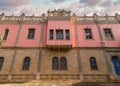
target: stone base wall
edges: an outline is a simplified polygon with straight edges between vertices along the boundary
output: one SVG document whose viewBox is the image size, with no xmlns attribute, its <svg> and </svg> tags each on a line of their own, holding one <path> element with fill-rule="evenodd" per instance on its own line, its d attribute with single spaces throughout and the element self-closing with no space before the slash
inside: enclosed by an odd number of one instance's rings
<svg viewBox="0 0 120 86">
<path fill-rule="evenodd" d="M 113 66 L 111 66 L 112 71 L 110 74 L 107 67 L 107 65 L 103 51 L 104 50 L 99 48 L 97 49 L 89 49 L 83 48 L 79 49 L 75 48 L 68 50 L 64 50 L 58 51 L 54 50 L 50 50 L 46 48 L 40 48 L 42 49 L 34 48 L 28 48 L 22 49 L 16 48 L 18 49 L 1 49 L 0 52 L 0 57 L 4 57 L 4 61 L 3 66 L 1 71 L 0 69 L 0 82 L 25 82 L 37 80 L 38 81 L 46 81 L 53 80 L 51 81 L 58 80 L 67 81 L 71 80 L 75 81 L 92 82 L 106 82 L 111 81 L 109 82 L 115 81 L 119 82 L 120 80 L 115 74 Z M 65 57 L 67 60 L 67 70 L 52 70 L 52 59 L 53 57 L 57 57 L 60 59 L 61 57 Z M 90 63 L 89 59 L 91 58 L 89 57 L 95 57 L 97 62 L 98 70 L 91 70 Z M 30 57 L 30 66 L 29 70 L 24 70 L 22 69 L 25 56 L 26 57 Z M 110 63 L 110 65 L 114 65 L 111 62 Z M 109 58 L 109 52 L 107 52 Z M 14 57 L 14 62 L 13 60 Z M 81 66 L 81 71 L 80 69 Z M 108 59 L 110 60 L 110 58 Z"/>
</svg>

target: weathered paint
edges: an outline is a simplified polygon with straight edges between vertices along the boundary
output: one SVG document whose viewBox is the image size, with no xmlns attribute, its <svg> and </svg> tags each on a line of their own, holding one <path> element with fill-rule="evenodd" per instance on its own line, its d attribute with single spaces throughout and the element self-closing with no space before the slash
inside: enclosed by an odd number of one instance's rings
<svg viewBox="0 0 120 86">
<path fill-rule="evenodd" d="M 5 30 L 5 29 L 9 29 L 9 31 L 8 35 L 7 40 L 3 40 L 2 42 L 2 46 L 6 46 L 9 47 L 14 46 L 15 42 L 16 42 L 16 38 L 18 33 L 17 34 L 19 26 L 20 25 L 15 25 L 3 24 L 4 25 L 0 25 L 0 32 L 1 40 L 4 34 Z"/>
<path fill-rule="evenodd" d="M 69 21 L 48 21 L 47 35 L 47 45 L 67 45 L 72 44 L 72 40 L 71 42 L 72 38 L 72 34 L 71 27 L 71 22 Z M 64 34 L 63 35 L 65 39 L 65 30 L 69 30 L 70 34 L 70 40 L 65 40 L 67 39 L 61 40 L 57 40 L 55 39 L 56 35 L 55 31 L 58 29 L 62 29 Z M 50 34 L 49 30 L 52 30 L 50 29 L 54 30 L 54 40 L 50 40 L 49 38 L 49 34 Z"/>
<path fill-rule="evenodd" d="M 119 31 L 120 27 L 120 24 L 104 24 L 100 25 L 101 30 L 105 44 L 105 46 L 110 47 L 119 47 L 120 45 L 120 29 Z M 114 39 L 112 40 L 108 40 L 105 38 L 104 29 L 106 28 L 110 28 L 112 32 Z"/>
<path fill-rule="evenodd" d="M 70 21 L 64 21 L 60 20 L 62 21 L 48 21 L 48 23 L 46 24 L 44 24 L 43 39 L 42 43 L 42 47 L 46 47 L 48 45 L 72 45 L 74 47 L 78 47 L 76 43 L 77 41 L 79 44 L 79 46 L 82 47 L 102 47 L 101 42 L 97 26 L 95 24 L 83 25 L 76 25 L 76 28 L 74 23 L 72 25 Z M 17 46 L 22 47 L 39 47 L 40 45 L 41 28 L 41 25 L 37 25 L 31 24 L 32 25 L 24 24 L 23 23 L 21 30 L 20 37 L 19 37 Z M 104 43 L 105 41 L 105 46 L 110 47 L 119 47 L 120 45 L 120 40 L 119 36 L 120 30 L 119 31 L 120 24 L 100 24 L 100 28 L 102 33 L 103 39 Z M 0 36 L 2 39 L 5 29 L 9 29 L 9 32 L 7 40 L 2 41 L 2 45 L 7 47 L 11 47 L 15 46 L 16 38 L 18 34 L 18 30 L 20 25 L 19 24 L 17 25 L 11 24 L 13 25 L 7 24 L 1 24 L 0 27 Z M 64 30 L 64 39 L 65 37 L 65 30 L 68 29 L 69 29 L 70 33 L 70 40 L 62 39 L 64 40 L 57 40 L 55 39 L 56 35 L 55 33 L 56 29 L 60 29 Z M 106 40 L 104 33 L 104 28 L 111 28 L 114 39 L 115 40 Z M 85 34 L 84 29 L 86 28 L 91 28 L 92 32 L 93 39 L 87 39 L 85 38 Z M 33 39 L 27 39 L 28 31 L 29 28 L 34 28 L 35 30 L 35 38 Z M 54 30 L 54 40 L 50 40 L 49 37 L 49 30 L 52 29 Z M 75 29 L 77 29 L 78 37 L 78 41 L 76 39 L 76 34 Z"/>
<path fill-rule="evenodd" d="M 19 39 L 18 46 L 23 47 L 39 47 L 40 34 L 41 30 L 41 25 L 22 25 L 22 27 Z M 28 28 L 29 30 L 30 28 L 34 28 L 35 30 L 35 34 L 34 39 L 27 39 L 28 32 Z"/>
<path fill-rule="evenodd" d="M 77 27 L 78 35 L 79 39 L 80 47 L 90 47 L 88 46 L 93 47 L 100 47 L 101 45 L 100 37 L 98 31 L 97 26 L 92 24 L 90 25 L 78 25 Z M 94 38 L 91 39 L 86 39 L 85 36 L 85 28 L 90 28 L 92 33 L 92 37 Z"/>
</svg>

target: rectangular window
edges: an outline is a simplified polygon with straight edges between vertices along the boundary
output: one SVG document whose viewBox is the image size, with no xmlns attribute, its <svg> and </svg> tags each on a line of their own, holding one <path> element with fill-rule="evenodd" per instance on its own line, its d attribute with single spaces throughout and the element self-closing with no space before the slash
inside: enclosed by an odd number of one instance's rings
<svg viewBox="0 0 120 86">
<path fill-rule="evenodd" d="M 107 40 L 113 40 L 113 36 L 111 30 L 112 29 L 104 29 L 104 33 Z"/>
<path fill-rule="evenodd" d="M 92 39 L 92 34 L 91 29 L 85 29 L 85 33 L 86 39 Z"/>
<path fill-rule="evenodd" d="M 27 39 L 34 39 L 35 31 L 35 29 L 30 29 L 29 28 L 28 33 Z"/>
<path fill-rule="evenodd" d="M 56 39 L 63 39 L 63 30 L 56 30 Z"/>
<path fill-rule="evenodd" d="M 7 40 L 8 35 L 9 31 L 9 29 L 6 29 L 3 37 L 3 40 Z"/>
<path fill-rule="evenodd" d="M 70 40 L 70 37 L 69 30 L 66 30 L 66 40 Z"/>
<path fill-rule="evenodd" d="M 54 30 L 50 30 L 50 40 L 53 40 L 54 34 Z"/>
</svg>

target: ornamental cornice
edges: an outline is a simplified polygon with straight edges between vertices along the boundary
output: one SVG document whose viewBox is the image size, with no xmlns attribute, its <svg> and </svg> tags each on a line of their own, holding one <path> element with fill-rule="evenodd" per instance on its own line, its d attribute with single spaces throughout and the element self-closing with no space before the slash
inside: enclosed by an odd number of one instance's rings
<svg viewBox="0 0 120 86">
<path fill-rule="evenodd" d="M 47 16 L 43 13 L 41 16 L 35 16 L 34 14 L 31 16 L 27 16 L 23 13 L 22 15 L 18 16 L 10 15 L 12 16 L 6 16 L 3 12 L 0 16 L 0 24 L 38 24 L 47 23 L 48 21 L 55 20 L 59 21 L 60 20 L 67 21 L 65 20 L 70 21 L 73 23 L 80 24 L 97 24 L 95 23 L 102 24 L 120 24 L 120 16 L 117 12 L 115 15 L 116 16 L 110 16 L 107 14 L 104 16 L 100 16 L 95 13 L 94 12 L 93 16 L 86 16 L 88 15 L 80 16 L 75 15 L 77 14 L 72 14 L 72 16 L 70 11 L 60 10 L 59 8 L 58 10 L 50 11 L 48 11 Z"/>
</svg>

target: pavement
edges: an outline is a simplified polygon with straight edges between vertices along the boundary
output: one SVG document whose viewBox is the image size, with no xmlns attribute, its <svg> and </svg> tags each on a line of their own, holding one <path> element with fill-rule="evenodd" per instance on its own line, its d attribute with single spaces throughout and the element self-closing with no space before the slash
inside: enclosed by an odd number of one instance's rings
<svg viewBox="0 0 120 86">
<path fill-rule="evenodd" d="M 49 83 L 45 82 L 47 83 L 0 83 L 0 86 L 120 86 L 120 83 L 88 83 L 90 82 L 86 83 L 88 82 L 84 83 L 86 82 L 82 83 L 83 82 L 77 83 L 56 83 L 58 82 L 53 83 L 47 82 Z"/>
</svg>

